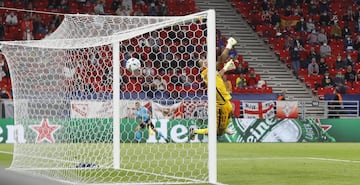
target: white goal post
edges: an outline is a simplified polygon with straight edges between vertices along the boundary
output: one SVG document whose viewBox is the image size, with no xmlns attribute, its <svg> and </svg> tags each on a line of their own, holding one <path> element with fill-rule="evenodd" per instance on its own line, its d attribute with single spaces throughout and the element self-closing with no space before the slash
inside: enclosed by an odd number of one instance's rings
<svg viewBox="0 0 360 185">
<path fill-rule="evenodd" d="M 216 120 L 216 89 L 215 85 L 216 59 L 215 10 L 210 10 L 184 16 L 149 17 L 145 16 L 121 16 L 66 14 L 60 26 L 52 33 L 41 40 L 23 41 L 1 41 L 1 51 L 7 61 L 11 75 L 14 104 L 14 124 L 24 130 L 24 139 L 14 145 L 14 155 L 10 169 L 42 176 L 70 184 L 178 184 L 217 183 Z M 202 80 L 197 63 L 203 57 L 207 58 L 209 65 L 207 88 Z M 208 136 L 196 136 L 195 140 L 190 140 L 188 127 L 193 126 L 210 128 Z M 137 58 L 142 62 L 142 69 L 129 71 L 124 67 L 127 59 L 132 57 Z M 137 118 L 137 103 L 147 111 L 151 125 L 141 125 L 142 120 Z"/>
</svg>

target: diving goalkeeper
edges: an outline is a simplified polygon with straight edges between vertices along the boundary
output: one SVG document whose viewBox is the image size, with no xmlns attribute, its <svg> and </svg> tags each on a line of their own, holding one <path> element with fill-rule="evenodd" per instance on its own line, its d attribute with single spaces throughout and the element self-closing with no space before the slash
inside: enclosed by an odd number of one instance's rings
<svg viewBox="0 0 360 185">
<path fill-rule="evenodd" d="M 227 90 L 224 82 L 222 78 L 225 72 L 234 68 L 234 64 L 232 60 L 229 60 L 220 71 L 217 72 L 216 77 L 216 107 L 217 121 L 216 119 L 217 127 L 217 136 L 221 136 L 226 133 L 231 134 L 235 133 L 227 128 L 230 122 L 230 118 L 232 117 L 233 112 L 233 108 L 232 104 L 230 100 L 232 98 L 230 94 Z M 224 49 L 217 62 L 217 69 L 225 63 L 229 56 L 229 52 L 231 49 L 238 42 L 234 38 L 230 37 L 227 41 L 226 49 Z M 208 70 L 207 66 L 208 66 L 207 60 L 201 60 L 198 62 L 201 72 L 201 76 L 205 83 L 208 84 Z M 196 134 L 208 134 L 208 128 L 200 129 L 195 129 L 194 127 L 190 127 L 190 139 L 194 139 Z"/>
</svg>

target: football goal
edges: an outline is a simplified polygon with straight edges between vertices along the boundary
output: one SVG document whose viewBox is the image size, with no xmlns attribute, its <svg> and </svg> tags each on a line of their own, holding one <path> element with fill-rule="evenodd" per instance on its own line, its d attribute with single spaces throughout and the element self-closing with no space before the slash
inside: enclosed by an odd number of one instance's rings
<svg viewBox="0 0 360 185">
<path fill-rule="evenodd" d="M 41 40 L 19 41 L 3 41 L 1 49 L 8 63 L 11 76 L 14 101 L 14 121 L 19 137 L 14 147 L 13 161 L 9 169 L 46 177 L 69 184 L 182 184 L 217 183 L 216 156 L 215 62 L 216 58 L 215 37 L 215 11 L 210 10 L 189 15 L 165 17 L 110 16 L 71 14 L 64 15 L 63 22 L 56 30 Z M 205 87 L 197 63 L 202 58 L 207 58 L 209 62 L 209 85 Z M 189 126 L 209 127 L 209 136 L 198 136 L 193 140 L 189 140 Z M 135 57 L 141 64 L 140 68 L 126 68 L 126 61 Z"/>
</svg>

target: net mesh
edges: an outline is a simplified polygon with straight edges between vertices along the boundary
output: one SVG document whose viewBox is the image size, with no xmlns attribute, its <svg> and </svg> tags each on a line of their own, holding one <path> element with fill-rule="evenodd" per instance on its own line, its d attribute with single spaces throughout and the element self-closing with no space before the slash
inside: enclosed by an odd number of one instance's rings
<svg viewBox="0 0 360 185">
<path fill-rule="evenodd" d="M 206 126 L 206 96 L 196 63 L 198 59 L 206 56 L 206 11 L 197 14 L 181 17 L 133 17 L 74 15 L 66 15 L 60 27 L 52 34 L 40 41 L 25 41 L 3 42 L 2 51 L 8 62 L 12 78 L 15 112 L 15 125 L 22 127 L 25 134 L 14 147 L 14 156 L 11 168 L 17 170 L 23 170 L 69 183 L 85 184 L 160 183 L 199 183 L 208 181 L 208 155 L 206 137 L 198 137 L 193 141 L 189 142 L 188 131 L 189 125 Z M 120 52 L 120 80 L 121 99 L 120 110 L 116 110 L 120 115 L 120 169 L 113 169 L 113 122 L 112 117 L 113 107 L 113 71 L 113 52 Z M 136 102 L 148 109 L 154 129 L 145 128 L 134 132 L 140 121 L 135 117 Z M 142 68 L 132 72 L 125 68 L 126 60 L 132 57 L 137 58 L 142 62 Z M 113 51 L 113 44 L 119 44 L 121 51 Z"/>
</svg>

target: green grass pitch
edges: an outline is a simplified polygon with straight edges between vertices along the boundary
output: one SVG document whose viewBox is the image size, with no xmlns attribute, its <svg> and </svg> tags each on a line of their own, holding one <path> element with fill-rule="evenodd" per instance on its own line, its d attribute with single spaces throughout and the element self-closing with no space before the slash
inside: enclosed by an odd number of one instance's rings
<svg viewBox="0 0 360 185">
<path fill-rule="evenodd" d="M 239 185 L 334 185 L 356 185 L 360 184 L 360 143 L 218 143 L 218 181 L 224 184 Z M 10 144 L 0 144 L 0 166 L 5 167 L 9 166 L 13 157 L 5 152 L 12 152 L 13 148 Z"/>
</svg>

